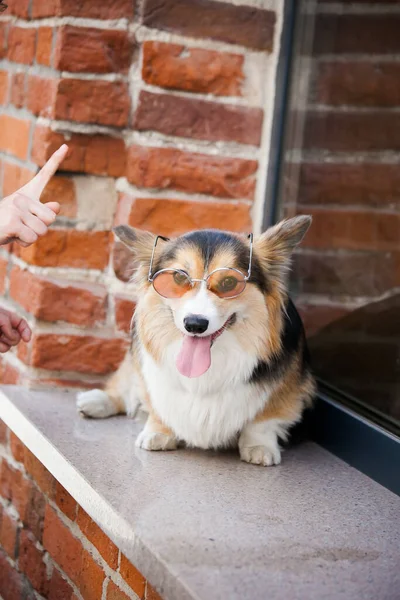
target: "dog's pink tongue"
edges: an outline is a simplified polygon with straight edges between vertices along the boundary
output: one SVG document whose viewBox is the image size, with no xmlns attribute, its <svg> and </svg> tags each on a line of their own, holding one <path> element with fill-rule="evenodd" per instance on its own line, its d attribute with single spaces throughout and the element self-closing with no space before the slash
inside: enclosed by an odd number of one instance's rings
<svg viewBox="0 0 400 600">
<path fill-rule="evenodd" d="M 209 368 L 211 364 L 211 336 L 203 337 L 184 336 L 181 348 L 176 362 L 179 372 L 183 375 L 190 378 L 198 377 L 205 373 Z"/>
</svg>

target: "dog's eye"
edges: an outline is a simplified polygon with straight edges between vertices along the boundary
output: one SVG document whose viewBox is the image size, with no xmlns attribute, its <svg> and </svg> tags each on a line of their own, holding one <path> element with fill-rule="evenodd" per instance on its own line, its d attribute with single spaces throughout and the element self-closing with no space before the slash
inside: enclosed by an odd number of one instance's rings
<svg viewBox="0 0 400 600">
<path fill-rule="evenodd" d="M 221 292 L 226 293 L 234 290 L 238 284 L 238 280 L 233 276 L 228 276 L 219 281 L 217 289 Z"/>
<path fill-rule="evenodd" d="M 173 275 L 173 278 L 176 285 L 181 286 L 187 285 L 188 281 L 188 280 L 187 276 L 182 273 L 176 271 Z"/>
</svg>

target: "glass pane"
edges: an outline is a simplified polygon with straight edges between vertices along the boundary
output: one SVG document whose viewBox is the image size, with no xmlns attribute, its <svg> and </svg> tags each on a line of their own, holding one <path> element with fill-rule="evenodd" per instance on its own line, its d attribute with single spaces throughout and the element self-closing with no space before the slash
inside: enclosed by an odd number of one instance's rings
<svg viewBox="0 0 400 600">
<path fill-rule="evenodd" d="M 292 292 L 304 319 L 310 343 L 315 371 L 319 377 L 354 398 L 358 404 L 377 416 L 383 414 L 390 429 L 400 428 L 400 1 L 384 2 L 345 2 L 317 0 L 300 2 L 291 77 L 290 100 L 286 123 L 285 143 L 279 193 L 279 217 L 305 213 L 313 216 L 313 224 L 295 258 L 291 284 Z"/>
</svg>

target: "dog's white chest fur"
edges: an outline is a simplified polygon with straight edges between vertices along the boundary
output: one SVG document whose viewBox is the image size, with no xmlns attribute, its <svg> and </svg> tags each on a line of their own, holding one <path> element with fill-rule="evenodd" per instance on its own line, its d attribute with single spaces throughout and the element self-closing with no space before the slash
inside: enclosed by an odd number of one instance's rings
<svg viewBox="0 0 400 600">
<path fill-rule="evenodd" d="M 171 428 L 179 439 L 184 440 L 188 445 L 204 448 L 215 448 L 228 445 L 236 440 L 236 436 L 243 428 L 266 404 L 268 393 L 261 393 L 259 388 L 247 382 L 257 362 L 257 357 L 245 353 L 228 330 L 215 343 L 211 350 L 212 358 L 210 369 L 200 377 L 191 380 L 179 374 L 175 362 L 180 346 L 180 342 L 172 344 L 168 347 L 162 365 L 157 364 L 152 357 L 143 350 L 143 372 L 151 399 L 152 405 L 163 422 Z"/>
</svg>

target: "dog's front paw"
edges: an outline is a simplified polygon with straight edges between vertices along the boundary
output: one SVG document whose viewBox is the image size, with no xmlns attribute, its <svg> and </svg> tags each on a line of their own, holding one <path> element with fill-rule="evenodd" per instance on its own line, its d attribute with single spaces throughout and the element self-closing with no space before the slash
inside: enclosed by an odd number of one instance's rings
<svg viewBox="0 0 400 600">
<path fill-rule="evenodd" d="M 136 441 L 136 446 L 143 449 L 151 451 L 158 451 L 173 450 L 177 449 L 178 445 L 177 441 L 175 437 L 164 433 L 158 432 L 151 432 L 143 430 L 139 435 Z"/>
<path fill-rule="evenodd" d="M 76 405 L 79 413 L 82 417 L 101 418 L 106 418 L 117 413 L 114 405 L 107 394 L 103 391 L 99 389 L 95 389 L 90 391 L 78 393 Z"/>
<path fill-rule="evenodd" d="M 253 464 L 265 466 L 269 466 L 276 465 L 280 464 L 281 460 L 281 453 L 279 448 L 277 445 L 274 447 L 269 447 L 262 445 L 257 446 L 245 447 L 240 448 L 240 457 L 242 461 Z"/>
</svg>

